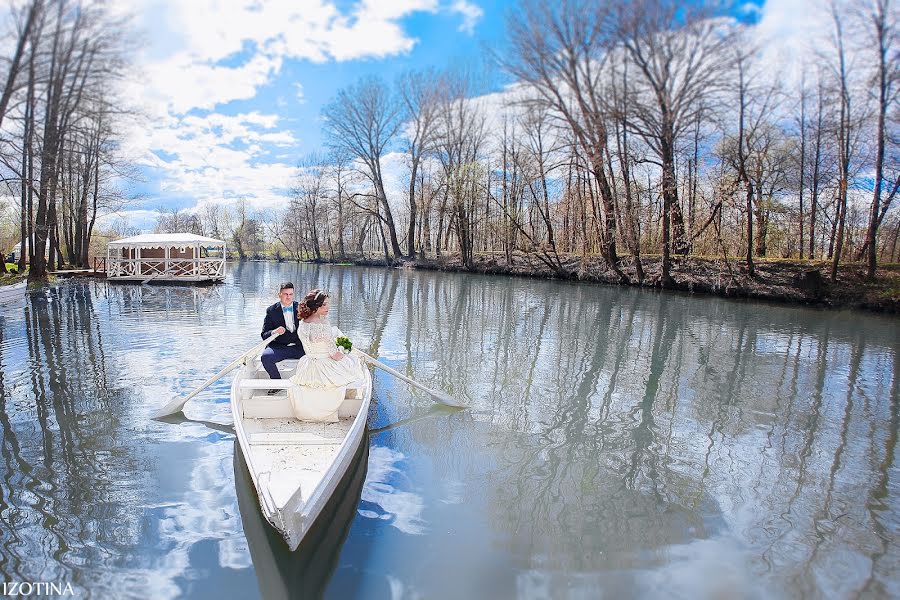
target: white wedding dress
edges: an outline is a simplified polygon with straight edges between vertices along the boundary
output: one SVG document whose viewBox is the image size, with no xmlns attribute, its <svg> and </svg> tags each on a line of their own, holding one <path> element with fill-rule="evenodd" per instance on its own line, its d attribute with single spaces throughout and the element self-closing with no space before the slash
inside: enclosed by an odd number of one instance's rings
<svg viewBox="0 0 900 600">
<path fill-rule="evenodd" d="M 344 334 L 336 327 L 331 326 L 328 321 L 310 323 L 300 320 L 297 332 L 306 354 L 299 359 L 295 373 L 290 379 L 297 387 L 287 390 L 296 418 L 306 421 L 325 421 L 334 422 L 338 420 L 338 408 L 344 399 L 347 386 L 358 382 L 362 379 L 359 364 L 353 355 L 346 355 L 338 361 L 330 357 L 338 350 L 334 340 Z"/>
</svg>

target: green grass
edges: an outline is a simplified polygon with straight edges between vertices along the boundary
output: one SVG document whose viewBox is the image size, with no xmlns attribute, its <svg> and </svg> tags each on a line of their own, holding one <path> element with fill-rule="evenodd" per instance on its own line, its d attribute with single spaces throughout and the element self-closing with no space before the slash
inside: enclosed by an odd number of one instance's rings
<svg viewBox="0 0 900 600">
<path fill-rule="evenodd" d="M 7 271 L 7 273 L 0 273 L 0 285 L 9 285 L 17 283 L 26 279 L 27 275 L 27 269 L 22 274 L 18 273 L 18 265 L 11 263 L 5 263 Z"/>
</svg>

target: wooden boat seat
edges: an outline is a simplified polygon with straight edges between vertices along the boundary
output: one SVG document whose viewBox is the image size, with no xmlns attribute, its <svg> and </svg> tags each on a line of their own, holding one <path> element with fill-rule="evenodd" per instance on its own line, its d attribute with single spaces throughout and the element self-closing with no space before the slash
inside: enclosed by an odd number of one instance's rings
<svg viewBox="0 0 900 600">
<path fill-rule="evenodd" d="M 292 385 L 291 381 L 287 379 L 276 380 L 268 379 L 245 379 L 240 381 L 240 390 L 255 390 L 284 389 L 289 389 Z"/>
<path fill-rule="evenodd" d="M 289 380 L 251 379 L 240 380 L 239 387 L 242 396 L 241 402 L 244 418 L 293 418 L 294 414 L 289 399 L 285 393 L 281 393 L 269 396 L 266 392 L 270 389 L 286 390 L 293 385 Z M 338 410 L 338 418 L 344 418 L 351 417 L 357 414 L 361 406 L 364 394 L 355 388 L 348 388 L 345 398 Z M 258 391 L 265 391 L 261 394 L 254 394 Z"/>
<path fill-rule="evenodd" d="M 252 397 L 254 390 L 268 390 L 272 389 L 283 390 L 287 390 L 293 385 L 289 379 L 274 380 L 266 378 L 258 378 L 254 379 L 244 379 L 240 381 L 239 388 L 243 393 L 245 399 Z M 346 389 L 346 397 L 353 399 L 362 398 L 362 389 L 348 386 Z"/>
</svg>

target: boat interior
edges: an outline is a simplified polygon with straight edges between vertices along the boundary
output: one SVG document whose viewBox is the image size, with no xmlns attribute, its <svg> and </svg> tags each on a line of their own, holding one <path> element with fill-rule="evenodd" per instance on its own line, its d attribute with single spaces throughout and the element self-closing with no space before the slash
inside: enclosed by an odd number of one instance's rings
<svg viewBox="0 0 900 600">
<path fill-rule="evenodd" d="M 235 384 L 235 392 L 238 396 L 244 430 L 255 470 L 263 477 L 268 473 L 279 473 L 278 477 L 265 482 L 277 506 L 284 506 L 299 486 L 305 499 L 317 486 L 339 451 L 363 405 L 371 380 L 365 367 L 360 364 L 362 387 L 347 387 L 344 391 L 344 399 L 338 410 L 338 420 L 333 422 L 301 421 L 295 417 L 286 389 L 292 385 L 289 379 L 296 367 L 297 360 L 287 360 L 277 363 L 283 379 L 271 380 L 257 359 L 239 370 Z M 279 390 L 274 394 L 268 394 L 269 390 Z"/>
</svg>

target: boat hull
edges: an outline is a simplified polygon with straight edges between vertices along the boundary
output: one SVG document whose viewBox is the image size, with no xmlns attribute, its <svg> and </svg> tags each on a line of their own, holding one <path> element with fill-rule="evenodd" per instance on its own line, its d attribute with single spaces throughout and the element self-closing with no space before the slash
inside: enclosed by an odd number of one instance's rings
<svg viewBox="0 0 900 600">
<path fill-rule="evenodd" d="M 284 599 L 300 597 L 316 598 L 321 597 L 337 565 L 340 552 L 356 513 L 367 471 L 368 453 L 368 441 L 364 439 L 353 459 L 351 466 L 315 522 L 307 532 L 298 548 L 291 553 L 285 546 L 283 535 L 270 524 L 262 513 L 257 494 L 239 444 L 235 443 L 234 462 L 236 491 L 244 531 L 257 576 L 261 597 L 269 599 Z"/>
<path fill-rule="evenodd" d="M 286 381 L 273 382 L 260 379 L 261 372 L 257 364 L 252 363 L 240 368 L 232 382 L 231 403 L 237 439 L 258 497 L 261 510 L 266 519 L 281 535 L 291 552 L 299 546 L 339 487 L 364 442 L 372 387 L 371 376 L 365 366 L 360 366 L 364 386 L 357 391 L 360 398 L 346 400 L 341 408 L 342 418 L 336 423 L 306 423 L 294 419 L 286 396 L 267 397 L 262 386 L 270 385 L 285 388 Z"/>
</svg>

